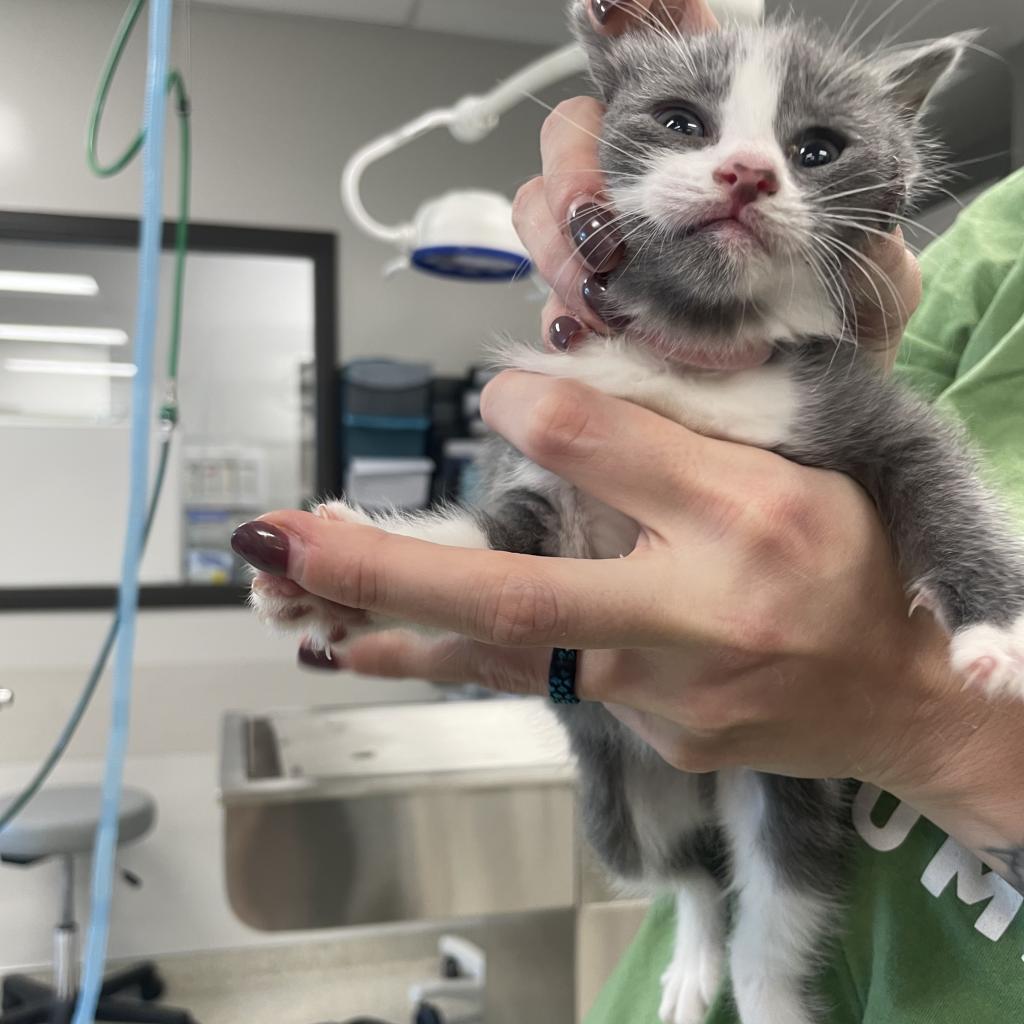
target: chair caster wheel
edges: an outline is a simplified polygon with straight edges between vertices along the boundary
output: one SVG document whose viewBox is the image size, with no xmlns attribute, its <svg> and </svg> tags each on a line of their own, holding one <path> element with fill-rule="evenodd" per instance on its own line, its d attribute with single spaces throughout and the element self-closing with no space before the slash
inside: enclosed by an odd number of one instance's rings
<svg viewBox="0 0 1024 1024">
<path fill-rule="evenodd" d="M 163 996 L 166 990 L 166 986 L 155 964 L 145 964 L 138 976 L 138 986 L 140 997 L 143 1001 L 150 1002 L 158 1000 Z"/>
<path fill-rule="evenodd" d="M 149 1002 L 159 1000 L 165 992 L 166 987 L 163 981 L 157 977 L 150 979 L 145 979 L 140 985 L 140 996 L 143 1001 Z"/>
<path fill-rule="evenodd" d="M 417 1007 L 416 1011 L 414 1024 L 444 1024 L 444 1019 L 438 1008 L 432 1004 L 427 1002 L 423 1002 Z"/>
</svg>

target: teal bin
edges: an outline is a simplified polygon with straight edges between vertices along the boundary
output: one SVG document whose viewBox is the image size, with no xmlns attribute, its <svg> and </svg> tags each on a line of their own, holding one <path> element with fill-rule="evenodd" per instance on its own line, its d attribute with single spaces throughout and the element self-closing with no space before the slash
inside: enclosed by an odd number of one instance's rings
<svg viewBox="0 0 1024 1024">
<path fill-rule="evenodd" d="M 366 414 L 346 413 L 343 417 L 343 451 L 346 458 L 359 457 L 417 457 L 425 455 L 427 450 L 430 424 L 429 418 L 420 417 L 377 416 Z"/>
</svg>

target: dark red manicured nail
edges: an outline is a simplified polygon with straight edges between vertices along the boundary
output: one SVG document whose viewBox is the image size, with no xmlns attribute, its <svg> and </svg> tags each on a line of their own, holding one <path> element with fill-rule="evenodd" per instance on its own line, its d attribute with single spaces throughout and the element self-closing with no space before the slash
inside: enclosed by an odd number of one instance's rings
<svg viewBox="0 0 1024 1024">
<path fill-rule="evenodd" d="M 595 271 L 604 272 L 613 269 L 621 260 L 625 251 L 625 245 L 620 235 L 611 225 L 615 218 L 613 212 L 593 202 L 587 202 L 574 209 L 569 220 L 569 229 L 573 242 L 584 261 Z"/>
<path fill-rule="evenodd" d="M 231 546 L 238 555 L 251 565 L 258 569 L 273 575 L 285 575 L 288 567 L 289 539 L 283 531 L 268 523 L 260 521 L 251 521 L 240 526 L 235 530 L 231 538 Z"/>
<path fill-rule="evenodd" d="M 298 660 L 301 665 L 321 670 L 334 671 L 340 671 L 343 667 L 339 656 L 331 654 L 326 650 L 306 644 L 299 646 L 298 655 Z"/>
<path fill-rule="evenodd" d="M 574 317 L 567 315 L 562 315 L 555 319 L 549 328 L 549 339 L 554 348 L 566 352 L 573 343 L 584 331 L 583 325 Z"/>
</svg>

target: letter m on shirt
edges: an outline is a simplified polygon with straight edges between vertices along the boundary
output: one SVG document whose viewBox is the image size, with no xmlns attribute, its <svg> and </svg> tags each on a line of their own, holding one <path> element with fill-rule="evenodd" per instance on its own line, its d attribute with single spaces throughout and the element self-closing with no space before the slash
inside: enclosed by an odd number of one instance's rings
<svg viewBox="0 0 1024 1024">
<path fill-rule="evenodd" d="M 921 880 L 927 891 L 936 897 L 940 896 L 952 880 L 956 879 L 956 895 L 964 904 L 973 905 L 985 900 L 990 901 L 975 923 L 976 930 L 993 941 L 998 941 L 1010 926 L 1024 902 L 1024 897 L 996 873 L 987 870 L 977 858 L 951 838 L 947 839 L 926 869 Z"/>
</svg>

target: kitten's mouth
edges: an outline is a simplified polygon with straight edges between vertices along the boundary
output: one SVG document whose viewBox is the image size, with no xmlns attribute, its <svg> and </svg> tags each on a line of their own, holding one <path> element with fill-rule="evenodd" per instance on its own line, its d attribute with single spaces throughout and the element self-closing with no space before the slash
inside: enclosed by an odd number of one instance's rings
<svg viewBox="0 0 1024 1024">
<path fill-rule="evenodd" d="M 702 219 L 686 228 L 685 234 L 690 236 L 698 234 L 713 234 L 720 237 L 724 240 L 742 242 L 752 241 L 763 249 L 768 249 L 765 240 L 759 227 L 750 217 L 745 215 L 746 205 L 713 209 Z"/>
<path fill-rule="evenodd" d="M 695 226 L 692 233 L 712 233 L 719 234 L 729 239 L 749 239 L 764 248 L 764 242 L 759 232 L 751 225 L 736 215 L 729 214 L 724 216 L 716 216 L 706 220 Z"/>
</svg>

